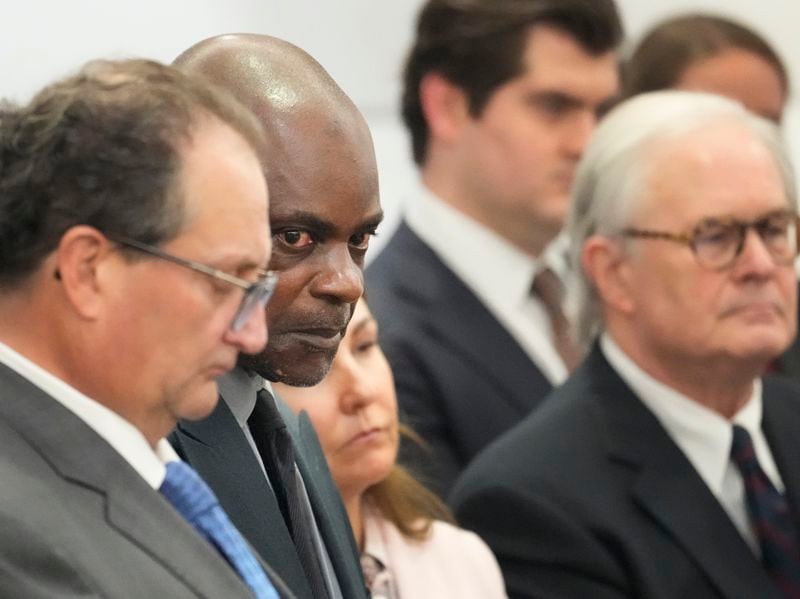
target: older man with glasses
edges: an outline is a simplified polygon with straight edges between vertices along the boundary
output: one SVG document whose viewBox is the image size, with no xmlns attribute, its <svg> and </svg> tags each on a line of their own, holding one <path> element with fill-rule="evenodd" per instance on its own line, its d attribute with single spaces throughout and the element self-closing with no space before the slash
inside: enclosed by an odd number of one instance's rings
<svg viewBox="0 0 800 599">
<path fill-rule="evenodd" d="M 0 476 L 0 593 L 5 597 L 254 597 L 265 599 L 294 596 L 246 543 L 205 483 L 175 453 L 164 438 L 180 419 L 200 419 L 213 411 L 218 399 L 216 378 L 234 366 L 239 352 L 258 352 L 267 341 L 263 309 L 275 285 L 275 276 L 263 273 L 270 256 L 263 131 L 253 115 L 225 93 L 172 67 L 135 60 L 92 63 L 75 75 L 46 88 L 26 106 L 0 108 Z"/>
<path fill-rule="evenodd" d="M 796 331 L 797 200 L 792 171 L 775 126 L 723 98 L 686 92 L 656 92 L 622 103 L 600 126 L 579 168 L 568 227 L 580 295 L 580 334 L 594 345 L 582 366 L 532 415 L 478 458 L 460 482 L 453 499 L 461 522 L 481 533 L 498 555 L 512 597 L 689 598 L 800 597 L 800 436 L 800 390 L 791 383 L 762 377 L 765 366 L 789 345 Z"/>
</svg>

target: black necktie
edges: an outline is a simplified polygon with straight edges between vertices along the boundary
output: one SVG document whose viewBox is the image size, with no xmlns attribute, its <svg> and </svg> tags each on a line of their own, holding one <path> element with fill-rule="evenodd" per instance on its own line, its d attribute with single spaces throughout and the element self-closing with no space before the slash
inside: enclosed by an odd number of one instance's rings
<svg viewBox="0 0 800 599">
<path fill-rule="evenodd" d="M 319 555 L 316 551 L 312 529 L 312 524 L 305 515 L 297 477 L 292 442 L 283 419 L 277 409 L 274 399 L 267 391 L 262 389 L 258 393 L 256 403 L 252 413 L 247 421 L 266 470 L 287 527 L 291 535 L 304 570 L 311 586 L 315 598 L 327 599 L 329 596 Z"/>
<path fill-rule="evenodd" d="M 800 546 L 795 522 L 786 498 L 778 491 L 759 466 L 750 435 L 743 427 L 734 424 L 731 457 L 741 473 L 744 482 L 748 512 L 759 541 L 764 567 L 786 597 L 800 599 Z"/>
</svg>

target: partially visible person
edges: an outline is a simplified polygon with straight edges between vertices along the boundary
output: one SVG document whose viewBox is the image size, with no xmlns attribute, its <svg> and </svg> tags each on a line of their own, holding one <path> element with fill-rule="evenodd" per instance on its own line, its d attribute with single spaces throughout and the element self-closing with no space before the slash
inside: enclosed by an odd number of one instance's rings
<svg viewBox="0 0 800 599">
<path fill-rule="evenodd" d="M 623 73 L 624 96 L 629 97 L 645 92 L 666 89 L 681 89 L 714 93 L 737 100 L 754 113 L 780 124 L 789 97 L 790 83 L 785 65 L 770 43 L 756 32 L 742 24 L 723 17 L 692 13 L 675 17 L 657 25 L 643 37 L 624 66 Z M 768 365 L 770 372 L 800 380 L 800 339 L 796 339 L 787 350 Z"/>
<path fill-rule="evenodd" d="M 693 13 L 675 17 L 660 23 L 644 35 L 624 65 L 623 72 L 624 95 L 628 97 L 645 92 L 666 89 L 679 89 L 715 93 L 738 100 L 751 111 L 777 123 L 781 122 L 790 91 L 788 75 L 784 63 L 768 41 L 749 27 L 724 17 Z"/>
<path fill-rule="evenodd" d="M 200 419 L 212 411 L 218 400 L 216 378 L 234 366 L 238 352 L 256 352 L 267 342 L 262 310 L 275 281 L 265 271 L 270 255 L 270 238 L 266 235 L 267 191 L 262 162 L 265 156 L 263 133 L 253 115 L 226 94 L 171 67 L 144 60 L 92 62 L 76 74 L 45 88 L 25 106 L 0 108 L 0 494 L 0 593 L 5 597 L 168 597 L 172 598 L 233 597 L 268 599 L 291 596 L 277 576 L 265 571 L 199 477 L 176 456 L 164 438 L 180 419 Z"/>
<path fill-rule="evenodd" d="M 205 477 L 242 533 L 301 599 L 356 599 L 366 596 L 357 551 L 341 500 L 330 475 L 313 428 L 307 417 L 296 417 L 270 394 L 270 380 L 299 385 L 315 385 L 327 373 L 363 288 L 363 263 L 370 240 L 382 218 L 376 163 L 370 132 L 359 110 L 323 68 L 303 50 L 282 40 L 260 34 L 221 35 L 195 44 L 175 60 L 183 70 L 206 77 L 233 94 L 257 115 L 267 135 L 269 164 L 266 174 L 270 190 L 270 221 L 273 243 L 270 267 L 281 276 L 265 317 L 270 331 L 267 347 L 253 355 L 240 355 L 236 369 L 219 379 L 221 400 L 209 418 L 201 422 L 182 421 L 171 438 L 177 451 Z"/>
<path fill-rule="evenodd" d="M 582 365 L 530 416 L 475 459 L 456 486 L 452 500 L 459 522 L 479 533 L 493 549 L 504 573 L 510 596 L 517 598 L 670 599 L 800 598 L 800 385 L 762 375 L 765 366 L 786 348 L 796 333 L 798 224 L 795 176 L 777 127 L 724 97 L 693 92 L 664 91 L 642 94 L 619 105 L 601 123 L 578 171 L 568 227 L 579 296 L 579 322 L 582 338 L 595 343 Z"/>
<path fill-rule="evenodd" d="M 378 325 L 370 313 L 365 300 L 361 298 L 328 376 L 316 386 L 305 388 L 276 384 L 275 389 L 295 411 L 308 413 L 318 433 L 334 479 L 342 495 L 361 553 L 362 568 L 373 598 L 409 599 L 460 598 L 491 599 L 505 596 L 502 578 L 496 562 L 488 548 L 476 535 L 453 526 L 447 508 L 439 498 L 421 485 L 403 468 L 395 463 L 400 436 L 404 432 L 398 422 L 396 395 L 390 367 L 378 344 Z"/>
<path fill-rule="evenodd" d="M 432 451 L 420 453 L 404 443 L 400 459 L 443 497 L 468 461 L 480 450 L 536 407 L 549 391 L 564 380 L 581 355 L 568 334 L 568 315 L 563 299 L 564 245 L 557 237 L 567 210 L 574 170 L 600 115 L 616 98 L 619 88 L 616 48 L 622 37 L 622 27 L 614 0 L 430 0 L 423 5 L 404 73 L 403 114 L 424 188 L 411 200 L 401 225 L 366 272 L 371 305 L 384 331 L 383 347 L 394 372 L 402 419 L 418 432 Z"/>
</svg>

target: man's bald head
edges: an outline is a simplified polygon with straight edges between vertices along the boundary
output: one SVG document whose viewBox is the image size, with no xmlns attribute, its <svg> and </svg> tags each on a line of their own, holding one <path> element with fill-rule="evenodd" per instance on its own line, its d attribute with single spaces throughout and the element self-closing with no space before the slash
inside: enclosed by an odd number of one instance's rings
<svg viewBox="0 0 800 599">
<path fill-rule="evenodd" d="M 266 350 L 258 356 L 243 356 L 242 363 L 267 378 L 296 385 L 315 385 L 326 374 L 357 300 L 363 292 L 363 258 L 369 238 L 381 220 L 376 167 L 371 138 L 366 122 L 351 100 L 311 56 L 288 42 L 264 35 L 238 34 L 217 37 L 202 41 L 181 54 L 174 63 L 183 70 L 203 76 L 232 93 L 256 114 L 266 131 L 268 145 L 267 166 L 273 246 L 271 268 L 280 272 L 280 283 L 267 312 L 270 339 Z"/>
<path fill-rule="evenodd" d="M 354 104 L 317 61 L 301 49 L 286 41 L 270 36 L 255 34 L 228 34 L 207 39 L 191 47 L 175 59 L 174 64 L 186 71 L 202 75 L 235 95 L 263 120 L 272 135 L 281 135 L 287 122 L 315 112 L 336 119 L 336 124 L 343 128 L 366 129 L 366 123 Z"/>
</svg>

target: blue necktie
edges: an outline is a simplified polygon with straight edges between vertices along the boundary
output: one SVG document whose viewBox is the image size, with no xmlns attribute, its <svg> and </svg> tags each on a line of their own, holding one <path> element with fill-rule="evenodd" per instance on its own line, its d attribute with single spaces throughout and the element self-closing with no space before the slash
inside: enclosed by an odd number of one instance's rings
<svg viewBox="0 0 800 599">
<path fill-rule="evenodd" d="M 743 427 L 734 424 L 731 456 L 733 461 L 739 469 L 743 478 L 749 515 L 760 544 L 764 567 L 787 598 L 800 598 L 800 550 L 795 522 L 786 498 L 777 490 L 759 466 L 750 435 Z"/>
<path fill-rule="evenodd" d="M 192 468 L 183 462 L 171 462 L 166 465 L 166 476 L 160 488 L 160 492 L 173 506 L 204 538 L 208 540 L 229 563 L 258 599 L 279 599 L 278 593 L 267 577 L 263 569 L 240 534 L 221 507 L 214 493 Z"/>
</svg>

